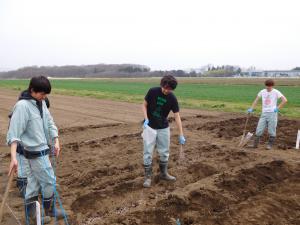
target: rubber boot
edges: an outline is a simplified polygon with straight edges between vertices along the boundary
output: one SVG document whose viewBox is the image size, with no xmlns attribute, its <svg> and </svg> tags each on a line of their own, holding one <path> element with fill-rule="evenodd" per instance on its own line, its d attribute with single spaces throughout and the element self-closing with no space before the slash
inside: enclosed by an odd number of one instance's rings
<svg viewBox="0 0 300 225">
<path fill-rule="evenodd" d="M 64 218 L 64 215 L 61 210 L 57 209 L 55 205 L 55 202 L 53 201 L 54 197 L 53 196 L 49 198 L 44 198 L 43 203 L 44 208 L 46 217 L 49 217 L 51 221 L 51 217 L 55 217 L 56 219 L 60 219 Z"/>
<path fill-rule="evenodd" d="M 257 148 L 260 140 L 260 137 L 255 135 L 254 137 L 253 144 L 248 147 L 252 148 Z"/>
<path fill-rule="evenodd" d="M 26 178 L 17 177 L 16 185 L 19 191 L 20 197 L 25 198 L 27 183 L 27 178 L 25 177 Z"/>
<path fill-rule="evenodd" d="M 152 171 L 152 166 L 151 164 L 149 165 L 144 165 L 145 173 L 145 179 L 143 185 L 143 187 L 147 188 L 151 187 L 151 183 Z"/>
<path fill-rule="evenodd" d="M 275 137 L 271 136 L 270 135 L 269 139 L 266 149 L 269 150 L 271 150 L 273 145 L 275 141 Z"/>
<path fill-rule="evenodd" d="M 36 203 L 34 202 L 38 201 L 38 196 L 37 196 L 25 200 L 25 215 L 26 225 L 35 225 L 36 223 Z"/>
<path fill-rule="evenodd" d="M 159 164 L 160 172 L 160 179 L 166 180 L 169 181 L 176 181 L 176 178 L 173 176 L 169 175 L 167 171 L 168 169 L 168 162 L 161 162 L 161 160 Z"/>
</svg>

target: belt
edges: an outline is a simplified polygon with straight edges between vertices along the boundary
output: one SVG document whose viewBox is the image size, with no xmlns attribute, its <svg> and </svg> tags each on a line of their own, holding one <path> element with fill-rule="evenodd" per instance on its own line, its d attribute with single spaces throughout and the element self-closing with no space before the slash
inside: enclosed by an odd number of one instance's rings
<svg viewBox="0 0 300 225">
<path fill-rule="evenodd" d="M 40 151 L 28 151 L 24 149 L 23 152 L 24 157 L 28 159 L 33 159 L 43 156 L 48 155 L 50 151 L 49 147 L 48 149 L 47 149 Z"/>
</svg>

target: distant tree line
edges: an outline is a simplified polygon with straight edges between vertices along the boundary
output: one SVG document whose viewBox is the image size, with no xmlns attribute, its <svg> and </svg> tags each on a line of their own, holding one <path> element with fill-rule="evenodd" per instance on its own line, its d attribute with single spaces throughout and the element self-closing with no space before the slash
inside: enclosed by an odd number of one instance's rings
<svg viewBox="0 0 300 225">
<path fill-rule="evenodd" d="M 221 66 L 210 66 L 206 69 L 208 70 L 203 73 L 204 78 L 205 77 L 231 77 L 235 75 L 240 74 L 242 71 L 240 67 L 228 65 L 223 65 Z"/>
<path fill-rule="evenodd" d="M 84 77 L 82 78 L 89 77 L 109 77 L 114 76 L 118 77 L 127 76 L 137 73 L 146 73 L 150 72 L 150 68 L 146 66 L 141 65 L 121 64 L 99 64 L 95 65 L 89 65 L 75 66 L 71 65 L 65 66 L 40 66 L 42 67 L 34 66 L 21 68 L 17 70 L 13 71 L 5 72 L 0 73 L 0 78 L 29 78 L 33 76 L 42 75 L 50 77 Z"/>
<path fill-rule="evenodd" d="M 59 66 L 33 66 L 21 68 L 17 70 L 5 72 L 0 72 L 0 79 L 23 79 L 30 78 L 33 76 L 43 75 L 49 77 L 66 78 L 70 77 L 79 78 L 102 78 L 137 77 L 160 77 L 164 75 L 169 74 L 173 75 L 177 77 L 232 77 L 236 75 L 243 75 L 242 70 L 239 66 L 226 65 L 218 66 L 211 65 L 211 64 L 200 70 L 193 70 L 189 72 L 182 70 L 163 70 L 151 71 L 150 67 L 144 65 L 132 64 L 98 64 L 94 65 L 85 65 L 77 66 L 73 65 Z M 300 70 L 300 67 L 296 67 L 292 70 Z"/>
<path fill-rule="evenodd" d="M 198 75 L 194 72 L 189 73 L 182 70 L 158 71 L 153 71 L 148 67 L 143 65 L 129 64 L 99 64 L 95 65 L 89 65 L 75 66 L 71 65 L 65 66 L 34 66 L 21 68 L 17 70 L 5 72 L 0 72 L 0 79 L 23 79 L 30 78 L 33 76 L 43 75 L 49 77 L 53 77 L 62 78 L 66 77 L 85 78 L 102 78 L 125 77 L 160 77 L 166 74 L 171 74 L 177 77 L 197 76 Z"/>
</svg>

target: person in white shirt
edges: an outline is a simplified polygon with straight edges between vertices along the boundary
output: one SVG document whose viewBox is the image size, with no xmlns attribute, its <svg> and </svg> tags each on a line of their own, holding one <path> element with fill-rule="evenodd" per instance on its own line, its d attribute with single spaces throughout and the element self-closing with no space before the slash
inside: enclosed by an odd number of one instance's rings
<svg viewBox="0 0 300 225">
<path fill-rule="evenodd" d="M 267 146 L 268 150 L 272 149 L 272 147 L 275 141 L 276 136 L 276 132 L 278 117 L 278 113 L 282 107 L 286 104 L 287 100 L 285 96 L 279 91 L 274 88 L 275 82 L 271 79 L 267 79 L 265 83 L 266 88 L 260 91 L 257 96 L 250 109 L 248 109 L 248 113 L 253 113 L 256 105 L 260 98 L 262 99 L 262 113 L 259 120 L 257 127 L 253 145 L 250 147 L 257 148 L 261 137 L 266 127 L 268 127 L 269 139 Z M 281 104 L 277 105 L 278 99 L 281 99 Z"/>
</svg>

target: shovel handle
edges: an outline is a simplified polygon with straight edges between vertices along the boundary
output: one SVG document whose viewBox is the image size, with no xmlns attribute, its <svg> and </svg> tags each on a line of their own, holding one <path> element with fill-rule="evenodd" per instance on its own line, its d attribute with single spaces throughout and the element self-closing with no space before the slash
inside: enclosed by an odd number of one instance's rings
<svg viewBox="0 0 300 225">
<path fill-rule="evenodd" d="M 7 200 L 10 188 L 13 181 L 14 175 L 14 171 L 15 170 L 11 171 L 11 173 L 9 177 L 8 183 L 6 188 L 5 193 L 3 197 L 1 206 L 0 211 L 0 222 L 2 222 L 3 216 L 4 207 L 6 200 Z"/>
<path fill-rule="evenodd" d="M 243 135 L 245 135 L 248 123 L 250 117 L 250 113 L 248 113 L 247 116 L 244 128 Z"/>
<path fill-rule="evenodd" d="M 243 135 L 242 136 L 239 144 L 238 147 L 241 147 L 243 143 L 246 132 L 247 127 L 250 115 L 250 113 L 248 113 L 247 116 L 246 121 L 244 126 Z"/>
</svg>

